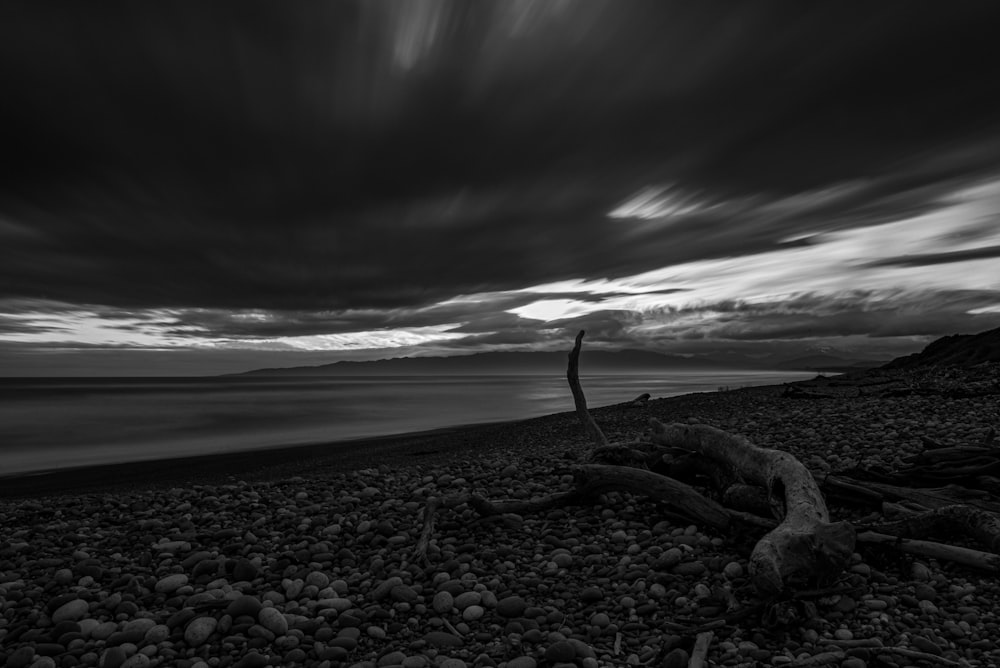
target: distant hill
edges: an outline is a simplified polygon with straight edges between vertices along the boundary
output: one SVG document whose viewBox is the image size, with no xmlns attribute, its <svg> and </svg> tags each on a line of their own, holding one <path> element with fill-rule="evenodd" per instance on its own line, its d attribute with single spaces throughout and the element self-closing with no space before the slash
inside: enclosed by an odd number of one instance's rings
<svg viewBox="0 0 1000 668">
<path fill-rule="evenodd" d="M 318 366 L 261 369 L 235 375 L 273 376 L 340 376 L 363 375 L 484 375 L 564 373 L 567 365 L 567 352 L 488 352 L 462 356 L 438 357 L 407 357 L 368 361 L 344 361 Z M 637 350 L 626 350 L 616 352 L 594 350 L 583 352 L 580 362 L 580 373 L 607 373 L 688 369 L 733 369 L 733 364 L 700 357 L 684 357 Z"/>
<path fill-rule="evenodd" d="M 773 366 L 778 369 L 787 370 L 806 370 L 831 373 L 843 373 L 868 369 L 879 366 L 880 362 L 850 359 L 832 355 L 822 354 L 816 354 L 779 361 Z"/>
<path fill-rule="evenodd" d="M 921 352 L 894 359 L 883 367 L 889 369 L 907 369 L 931 366 L 970 366 L 985 362 L 1000 362 L 1000 327 L 977 334 L 953 335 L 938 339 L 927 345 Z"/>
</svg>

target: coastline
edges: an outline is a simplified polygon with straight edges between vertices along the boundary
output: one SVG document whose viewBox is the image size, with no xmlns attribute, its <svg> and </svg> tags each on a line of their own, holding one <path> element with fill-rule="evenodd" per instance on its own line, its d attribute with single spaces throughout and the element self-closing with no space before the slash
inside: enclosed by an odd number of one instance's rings
<svg viewBox="0 0 1000 668">
<path fill-rule="evenodd" d="M 0 499 L 9 499 L 105 492 L 156 489 L 180 485 L 203 484 L 229 480 L 266 481 L 310 473 L 341 473 L 388 464 L 394 467 L 410 464 L 452 462 L 457 455 L 476 456 L 519 440 L 525 432 L 542 431 L 586 444 L 575 411 L 568 411 L 537 417 L 495 422 L 451 425 L 427 430 L 336 441 L 291 445 L 193 456 L 91 465 L 0 476 Z M 619 404 L 591 408 L 591 414 L 613 431 L 635 418 L 635 429 L 642 429 L 642 418 L 648 410 L 713 402 L 710 397 L 726 392 L 697 392 L 650 400 L 646 409 L 631 409 Z M 770 395 L 782 392 L 784 385 L 763 385 L 743 388 L 739 392 Z"/>
<path fill-rule="evenodd" d="M 586 668 L 608 665 L 687 665 L 702 623 L 714 624 L 706 659 L 712 664 L 737 667 L 835 664 L 843 668 L 911 666 L 895 649 L 937 656 L 950 665 L 1000 665 L 1000 583 L 994 575 L 936 558 L 888 559 L 882 551 L 859 546 L 833 595 L 817 598 L 815 614 L 774 627 L 755 611 L 762 603 L 746 576 L 756 532 L 727 532 L 693 524 L 643 496 L 613 492 L 589 502 L 485 519 L 463 503 L 439 513 L 424 555 L 414 552 L 422 531 L 422 511 L 438 499 L 535 499 L 572 490 L 571 468 L 594 448 L 572 412 L 537 418 L 367 440 L 362 448 L 290 448 L 158 465 L 148 480 L 132 465 L 75 471 L 74 491 L 35 484 L 27 498 L 0 500 L 7 537 L 0 542 L 0 598 L 11 600 L 10 614 L 0 622 L 0 664 L 19 665 L 149 666 L 262 668 L 282 665 L 438 668 L 536 668 L 560 663 Z M 894 467 L 922 449 L 925 436 L 946 447 L 982 443 L 1000 421 L 996 370 L 936 373 L 858 380 L 816 379 L 787 394 L 783 385 L 680 395 L 629 408 L 623 403 L 591 410 L 610 441 L 633 439 L 653 417 L 664 422 L 701 422 L 796 456 L 815 476 L 847 467 Z M 853 523 L 870 521 L 871 509 L 834 503 L 830 516 Z M 750 613 L 737 621 L 724 619 L 730 604 Z"/>
</svg>

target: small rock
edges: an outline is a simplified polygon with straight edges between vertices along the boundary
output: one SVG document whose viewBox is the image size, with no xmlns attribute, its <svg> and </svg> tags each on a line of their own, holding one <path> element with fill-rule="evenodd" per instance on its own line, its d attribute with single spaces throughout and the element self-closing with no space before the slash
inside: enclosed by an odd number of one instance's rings
<svg viewBox="0 0 1000 668">
<path fill-rule="evenodd" d="M 9 668 L 26 668 L 31 664 L 35 657 L 35 651 L 33 647 L 29 646 L 22 646 L 10 654 L 5 665 Z"/>
<path fill-rule="evenodd" d="M 190 622 L 187 626 L 184 633 L 184 639 L 188 646 L 194 648 L 199 647 L 205 643 L 215 630 L 218 622 L 214 617 L 197 617 Z"/>
<path fill-rule="evenodd" d="M 522 656 L 509 660 L 507 663 L 507 668 L 537 668 L 537 661 L 533 658 L 529 656 Z"/>
<path fill-rule="evenodd" d="M 86 615 L 89 609 L 89 603 L 81 599 L 74 599 L 62 605 L 52 613 L 51 619 L 53 623 L 57 624 L 64 621 L 78 621 Z"/>
<path fill-rule="evenodd" d="M 257 597 L 250 595 L 244 595 L 236 598 L 226 607 L 225 612 L 234 618 L 245 615 L 256 619 L 262 608 L 262 604 Z"/>
<path fill-rule="evenodd" d="M 477 605 L 471 605 L 463 610 L 462 617 L 464 621 L 476 621 L 480 619 L 484 616 L 485 612 L 484 607 Z"/>
<path fill-rule="evenodd" d="M 288 621 L 284 614 L 275 608 L 271 607 L 261 608 L 258 614 L 258 620 L 261 625 L 273 633 L 277 636 L 284 636 L 288 631 Z"/>
<path fill-rule="evenodd" d="M 156 592 L 167 594 L 171 594 L 181 587 L 188 583 L 188 576 L 182 573 L 178 573 L 166 576 L 157 581 L 154 588 Z"/>
<path fill-rule="evenodd" d="M 593 586 L 589 586 L 580 591 L 579 600 L 585 604 L 592 604 L 600 601 L 604 599 L 604 593 L 600 588 Z"/>
<path fill-rule="evenodd" d="M 454 605 L 454 598 L 448 591 L 440 591 L 435 594 L 432 603 L 432 607 L 435 612 L 439 614 L 445 614 L 450 613 Z"/>
<path fill-rule="evenodd" d="M 258 569 L 251 561 L 245 558 L 240 558 L 234 566 L 233 576 L 236 581 L 252 581 L 257 577 Z"/>
<path fill-rule="evenodd" d="M 423 640 L 429 645 L 433 647 L 444 648 L 458 648 L 464 646 L 464 641 L 459 637 L 447 632 L 441 631 L 430 631 L 423 636 Z"/>
<path fill-rule="evenodd" d="M 478 605 L 481 601 L 481 593 L 474 591 L 469 591 L 461 594 L 454 598 L 454 606 L 461 611 L 473 605 Z"/>
<path fill-rule="evenodd" d="M 121 666 L 121 668 L 147 668 L 150 664 L 150 660 L 148 656 L 141 653 L 137 653 L 126 659 Z"/>
<path fill-rule="evenodd" d="M 124 649 L 120 647 L 109 647 L 101 655 L 99 662 L 99 668 L 120 668 L 126 659 L 126 655 Z"/>
<path fill-rule="evenodd" d="M 265 668 L 271 664 L 269 658 L 256 651 L 252 650 L 245 655 L 235 664 L 235 668 Z"/>
<path fill-rule="evenodd" d="M 939 656 L 942 655 L 942 649 L 934 642 L 922 636 L 915 635 L 910 637 L 910 644 L 916 649 L 922 652 Z"/>
<path fill-rule="evenodd" d="M 914 585 L 914 597 L 919 601 L 935 601 L 937 597 L 937 591 L 930 585 L 922 582 Z"/>
<path fill-rule="evenodd" d="M 546 649 L 544 655 L 546 660 L 553 663 L 564 662 L 571 662 L 576 656 L 576 650 L 572 644 L 565 640 L 561 640 L 553 643 Z"/>
<path fill-rule="evenodd" d="M 506 618 L 514 618 L 522 616 L 527 608 L 527 604 L 524 600 L 517 596 L 509 596 L 498 601 L 496 609 L 497 614 Z"/>
<path fill-rule="evenodd" d="M 687 651 L 681 648 L 674 648 L 664 658 L 660 665 L 660 668 L 687 668 L 689 661 L 689 655 Z"/>
</svg>

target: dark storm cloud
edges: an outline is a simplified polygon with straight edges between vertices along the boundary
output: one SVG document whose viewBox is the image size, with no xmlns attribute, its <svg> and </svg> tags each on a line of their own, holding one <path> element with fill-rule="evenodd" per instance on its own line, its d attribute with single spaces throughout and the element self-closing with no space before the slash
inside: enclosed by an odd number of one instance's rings
<svg viewBox="0 0 1000 668">
<path fill-rule="evenodd" d="M 0 295 L 132 308 L 267 309 L 288 314 L 282 322 L 243 322 L 217 315 L 188 316 L 192 325 L 238 337 L 327 332 L 360 325 L 321 315 L 325 311 L 415 309 L 461 294 L 508 289 L 567 278 L 632 274 L 686 260 L 744 254 L 775 248 L 791 233 L 867 224 L 935 206 L 939 195 L 996 165 L 996 5 L 992 3 L 665 3 L 661 2 L 459 3 L 403 2 L 257 3 L 5 3 L 0 12 L 0 128 L 5 153 L 0 166 Z M 719 206 L 667 226 L 608 219 L 606 214 L 645 186 L 664 183 Z M 823 200 L 823 191 L 852 183 L 857 189 Z"/>
</svg>

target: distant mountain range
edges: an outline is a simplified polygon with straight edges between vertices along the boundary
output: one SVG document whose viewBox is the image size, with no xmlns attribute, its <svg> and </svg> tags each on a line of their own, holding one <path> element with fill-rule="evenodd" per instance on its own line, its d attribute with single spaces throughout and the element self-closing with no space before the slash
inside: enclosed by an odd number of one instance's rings
<svg viewBox="0 0 1000 668">
<path fill-rule="evenodd" d="M 285 376 L 492 375 L 565 373 L 567 362 L 567 352 L 487 352 L 461 356 L 437 357 L 408 357 L 366 361 L 340 361 L 326 365 L 261 369 L 234 375 Z M 592 350 L 583 352 L 579 370 L 584 374 L 694 369 L 803 370 L 836 373 L 878 366 L 878 362 L 855 360 L 824 354 L 786 359 L 776 357 L 754 358 L 729 352 L 719 357 L 670 355 L 640 350 L 607 351 Z"/>
<path fill-rule="evenodd" d="M 1000 327 L 976 334 L 956 335 L 947 336 L 936 340 L 927 345 L 921 352 L 894 359 L 883 367 L 889 369 L 909 369 L 933 366 L 970 366 L 985 362 L 1000 362 Z"/>
</svg>

